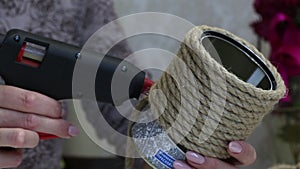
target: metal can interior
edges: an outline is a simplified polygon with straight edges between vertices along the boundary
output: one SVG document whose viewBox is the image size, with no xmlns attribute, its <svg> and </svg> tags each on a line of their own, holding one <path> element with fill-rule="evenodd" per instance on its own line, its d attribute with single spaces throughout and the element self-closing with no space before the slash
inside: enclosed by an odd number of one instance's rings
<svg viewBox="0 0 300 169">
<path fill-rule="evenodd" d="M 259 88 L 266 90 L 276 90 L 276 83 L 275 79 L 273 75 L 264 62 L 261 58 L 246 46 L 235 40 L 230 37 L 215 31 L 204 31 L 201 36 L 201 42 L 205 49 L 211 56 L 213 58 L 229 71 L 245 82 L 250 83 Z"/>
</svg>

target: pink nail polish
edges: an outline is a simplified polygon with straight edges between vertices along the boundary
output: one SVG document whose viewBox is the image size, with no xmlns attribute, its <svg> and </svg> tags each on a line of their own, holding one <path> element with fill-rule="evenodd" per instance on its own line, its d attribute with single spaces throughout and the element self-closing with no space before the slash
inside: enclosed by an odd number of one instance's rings
<svg viewBox="0 0 300 169">
<path fill-rule="evenodd" d="M 77 127 L 73 126 L 70 126 L 68 130 L 69 135 L 71 136 L 75 136 L 79 135 L 79 131 Z"/>
<path fill-rule="evenodd" d="M 205 158 L 202 156 L 196 153 L 190 151 L 186 153 L 186 155 L 187 159 L 197 164 L 203 164 L 205 162 Z"/>
<path fill-rule="evenodd" d="M 242 147 L 239 143 L 235 142 L 231 142 L 229 145 L 229 150 L 234 153 L 241 153 L 242 151 Z"/>
<path fill-rule="evenodd" d="M 188 166 L 188 165 L 180 161 L 175 161 L 174 164 L 174 168 L 177 169 L 192 169 L 192 168 Z"/>
</svg>

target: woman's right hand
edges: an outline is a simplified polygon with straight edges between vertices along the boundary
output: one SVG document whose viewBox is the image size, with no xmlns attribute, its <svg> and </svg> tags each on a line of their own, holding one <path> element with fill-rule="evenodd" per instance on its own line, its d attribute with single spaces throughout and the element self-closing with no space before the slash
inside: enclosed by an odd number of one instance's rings
<svg viewBox="0 0 300 169">
<path fill-rule="evenodd" d="M 4 85 L 0 85 L 0 168 L 18 167 L 22 160 L 22 154 L 20 149 L 25 148 L 32 148 L 38 145 L 39 141 L 39 137 L 38 132 L 55 135 L 62 138 L 70 138 L 79 134 L 78 129 L 63 119 L 65 112 L 61 104 L 57 101 L 41 94 L 21 89 L 16 87 Z M 7 150 L 7 147 L 10 147 L 14 149 Z"/>
</svg>

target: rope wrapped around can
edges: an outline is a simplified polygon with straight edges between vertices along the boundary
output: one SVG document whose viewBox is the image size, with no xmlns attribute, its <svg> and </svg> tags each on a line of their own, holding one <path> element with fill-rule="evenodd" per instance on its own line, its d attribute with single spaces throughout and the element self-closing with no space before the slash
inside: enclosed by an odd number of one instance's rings
<svg viewBox="0 0 300 169">
<path fill-rule="evenodd" d="M 245 140 L 268 112 L 272 111 L 273 107 L 278 103 L 279 99 L 285 95 L 286 89 L 282 79 L 275 68 L 253 45 L 225 30 L 206 26 L 200 26 L 191 30 L 186 36 L 177 55 L 160 78 L 151 89 L 149 93 L 149 101 L 151 112 L 155 114 L 160 125 L 167 131 L 169 136 L 177 143 L 186 149 L 194 151 L 205 156 L 213 157 L 221 159 L 226 159 L 230 157 L 226 150 L 229 142 L 233 140 Z M 201 41 L 201 34 L 206 31 L 216 31 L 232 38 L 247 47 L 262 59 L 275 78 L 277 85 L 274 90 L 264 90 L 242 80 L 225 68 L 210 55 L 204 47 Z"/>
</svg>

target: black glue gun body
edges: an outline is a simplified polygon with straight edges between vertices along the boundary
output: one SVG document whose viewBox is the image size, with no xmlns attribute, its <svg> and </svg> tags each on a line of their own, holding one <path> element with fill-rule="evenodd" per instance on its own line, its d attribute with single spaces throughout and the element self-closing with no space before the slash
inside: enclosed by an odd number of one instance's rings
<svg viewBox="0 0 300 169">
<path fill-rule="evenodd" d="M 85 74 L 89 74 L 89 67 L 98 66 L 95 75 L 94 81 L 84 82 L 85 83 L 94 83 L 95 88 L 94 90 L 97 101 L 109 103 L 115 103 L 115 100 L 120 103 L 131 98 L 138 98 L 141 94 L 145 78 L 145 73 L 129 63 L 120 59 L 106 55 L 90 52 L 86 52 L 82 53 L 81 48 L 61 42 L 19 30 L 11 30 L 4 36 L 0 36 L 0 75 L 5 80 L 6 84 L 41 93 L 58 100 L 61 99 L 79 99 L 84 95 L 84 91 L 74 91 L 73 76 L 76 62 L 80 60 L 83 67 L 79 70 Z M 98 56 L 100 64 L 92 65 L 96 63 L 87 59 L 89 54 Z M 114 89 L 112 83 L 117 84 L 118 91 L 117 95 L 112 95 Z M 130 80 L 129 85 L 123 85 L 125 80 Z"/>
</svg>

